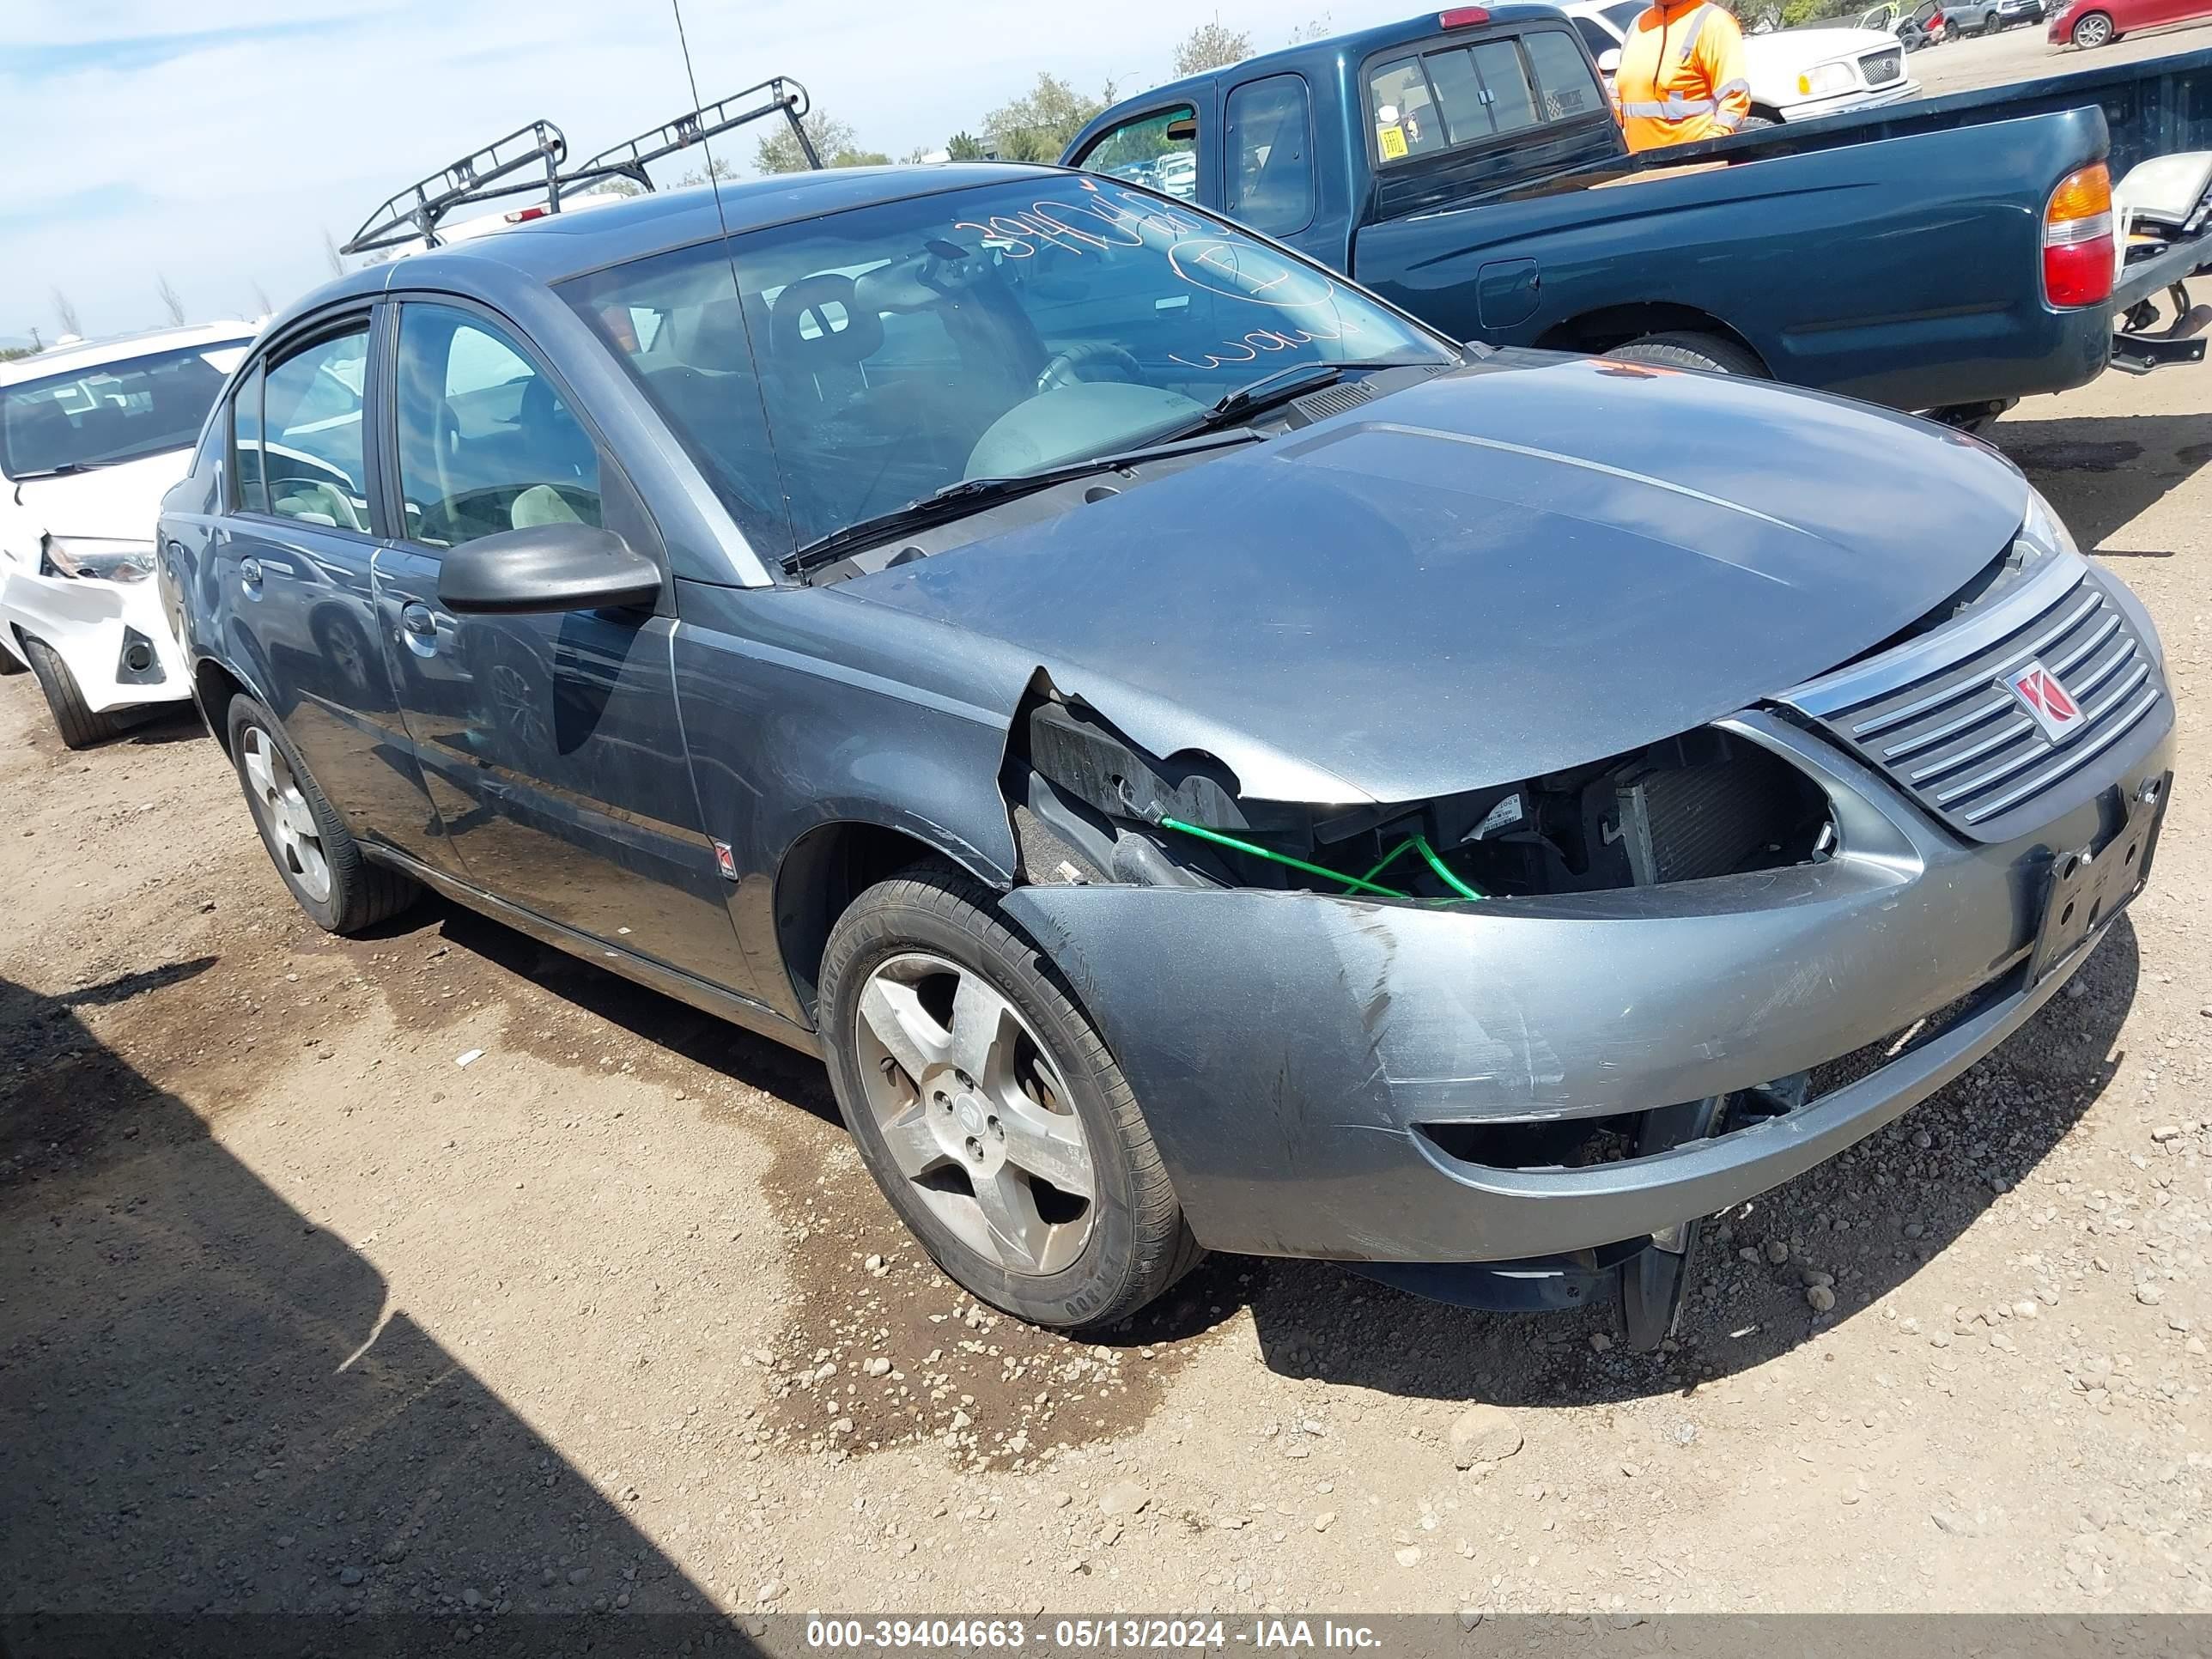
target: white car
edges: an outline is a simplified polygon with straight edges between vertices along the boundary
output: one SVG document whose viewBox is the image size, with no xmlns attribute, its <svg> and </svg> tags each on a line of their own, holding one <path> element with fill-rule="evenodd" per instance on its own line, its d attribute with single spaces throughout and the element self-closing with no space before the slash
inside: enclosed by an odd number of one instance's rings
<svg viewBox="0 0 2212 1659">
<path fill-rule="evenodd" d="M 1905 73 L 1904 48 L 1895 36 L 1878 29 L 1822 27 L 1747 35 L 1745 45 L 1753 118 L 1771 122 L 1792 122 L 1895 103 L 1919 95 L 1922 88 Z M 1563 7 L 1609 82 L 1627 32 L 1648 6 L 1640 0 L 1577 0 Z"/>
<path fill-rule="evenodd" d="M 167 330 L 100 343 L 75 343 L 0 364 L 0 672 L 35 673 L 64 744 L 80 749 L 123 731 L 127 709 L 188 698 L 191 684 L 159 600 L 153 537 L 161 497 L 183 475 L 209 409 L 257 332 L 253 324 L 226 323 Z"/>
</svg>

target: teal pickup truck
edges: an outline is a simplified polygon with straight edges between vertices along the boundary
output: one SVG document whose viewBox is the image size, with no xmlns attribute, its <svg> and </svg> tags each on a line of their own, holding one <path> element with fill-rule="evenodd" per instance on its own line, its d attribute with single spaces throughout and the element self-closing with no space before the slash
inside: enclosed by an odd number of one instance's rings
<svg viewBox="0 0 2212 1659">
<path fill-rule="evenodd" d="M 1766 376 L 1977 426 L 2021 397 L 2082 385 L 2112 360 L 2115 270 L 2109 182 L 2148 156 L 2212 148 L 2212 51 L 1778 127 L 1633 158 L 1626 153 L 1595 64 L 1564 14 L 1549 6 L 1506 3 L 1451 9 L 1269 53 L 1121 101 L 1079 133 L 1063 160 L 1215 208 L 1335 268 L 1458 338 L 1635 356 Z M 2124 336 L 2118 349 L 2130 368 L 2202 356 L 2185 330 L 2148 343 Z M 2160 268 L 2177 280 L 2197 268 L 2185 251 Z"/>
</svg>

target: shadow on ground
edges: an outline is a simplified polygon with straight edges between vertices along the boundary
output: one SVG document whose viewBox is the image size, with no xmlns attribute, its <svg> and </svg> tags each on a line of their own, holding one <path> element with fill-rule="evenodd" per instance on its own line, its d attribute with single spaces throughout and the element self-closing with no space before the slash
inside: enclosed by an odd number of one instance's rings
<svg viewBox="0 0 2212 1659">
<path fill-rule="evenodd" d="M 1706 1231 L 1673 1354 L 1637 1355 L 1616 1341 L 1603 1353 L 1591 1348 L 1591 1334 L 1620 1335 L 1612 1304 L 1570 1314 L 1495 1315 L 1446 1306 L 1392 1290 L 1334 1264 L 1216 1255 L 1129 1325 L 1092 1339 L 1119 1348 L 1179 1344 L 1202 1335 L 1249 1305 L 1265 1361 L 1278 1372 L 1412 1397 L 1567 1407 L 1671 1392 L 1758 1365 L 1880 1303 L 1948 1246 L 2048 1155 L 2110 1084 L 2120 1059 L 2113 1046 L 2134 996 L 2140 962 L 2132 926 L 2122 917 L 2070 988 L 1979 1066 L 1859 1146 L 1725 1217 Z M 439 929 L 449 941 L 659 1048 L 799 1107 L 843 1133 L 822 1066 L 459 908 L 443 908 Z M 864 1178 L 836 1200 L 888 1224 L 884 1237 L 903 1237 Z M 1817 1317 L 1805 1298 L 1807 1270 L 1834 1275 L 1834 1313 Z M 1784 1264 L 1741 1260 L 1774 1239 L 1792 1247 Z M 941 1296 L 941 1282 L 926 1271 L 906 1294 Z"/>
<path fill-rule="evenodd" d="M 2101 544 L 2212 461 L 2212 426 L 2203 415 L 2106 416 L 2048 420 L 2006 420 L 1987 434 L 2047 495 L 2082 548 L 2114 559 L 2175 557 L 2177 549 Z"/>
<path fill-rule="evenodd" d="M 7 1473 L 0 1480 L 0 1654 L 418 1652 L 465 1643 L 491 1652 L 744 1650 L 745 1635 L 712 1614 L 704 1595 L 542 1438 L 392 1302 L 377 1267 L 292 1207 L 208 1134 L 198 1116 L 100 1043 L 76 1011 L 149 998 L 211 966 L 202 957 L 53 998 L 0 979 L 0 1438 Z"/>
</svg>

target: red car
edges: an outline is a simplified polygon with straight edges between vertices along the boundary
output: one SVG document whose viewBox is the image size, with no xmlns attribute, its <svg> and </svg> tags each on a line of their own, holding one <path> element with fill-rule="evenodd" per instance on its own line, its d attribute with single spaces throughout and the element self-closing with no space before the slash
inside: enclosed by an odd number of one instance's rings
<svg viewBox="0 0 2212 1659">
<path fill-rule="evenodd" d="M 2128 33 L 2212 17 L 2212 0 L 2059 0 L 2048 15 L 2047 38 L 2051 43 L 2087 48 L 2103 46 Z"/>
</svg>

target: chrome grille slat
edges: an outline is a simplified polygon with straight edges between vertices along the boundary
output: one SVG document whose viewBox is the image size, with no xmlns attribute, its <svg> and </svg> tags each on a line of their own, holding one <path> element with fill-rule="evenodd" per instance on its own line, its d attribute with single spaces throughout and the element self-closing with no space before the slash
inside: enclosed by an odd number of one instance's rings
<svg viewBox="0 0 2212 1659">
<path fill-rule="evenodd" d="M 2014 704 L 2010 694 L 2001 691 L 1950 721 L 1881 750 L 1884 758 L 1895 762 L 1941 743 Z"/>
<path fill-rule="evenodd" d="M 2104 729 L 2060 750 L 2057 764 L 2030 777 L 2007 795 L 1980 805 L 1965 815 L 1968 823 L 1982 823 L 2028 799 L 2073 772 L 2120 738 L 2157 704 L 2160 693 L 2152 687 Z M 2142 671 L 2146 677 L 2149 668 L 2146 663 Z"/>
<path fill-rule="evenodd" d="M 1984 740 L 1966 749 L 1949 754 L 1910 774 L 1910 781 L 1917 787 L 1979 758 L 1998 748 L 2035 732 L 2035 721 L 2023 715 Z"/>
<path fill-rule="evenodd" d="M 2088 640 L 2069 649 L 2065 656 L 2047 665 L 2063 679 L 2069 671 L 2094 653 L 2118 629 L 2120 624 L 2118 614 L 2110 614 Z"/>
<path fill-rule="evenodd" d="M 1992 678 L 2027 664 L 2102 605 L 2101 594 L 2093 588 L 2057 623 L 2025 646 L 2012 647 L 2005 660 L 1989 668 L 1987 678 Z M 1940 707 L 1962 694 L 1963 688 L 1955 684 L 1920 701 L 1850 728 L 1853 737 L 1862 740 Z"/>
<path fill-rule="evenodd" d="M 2164 684 L 2133 625 L 2086 562 L 2069 558 L 2054 562 L 1956 613 L 1942 626 L 1802 687 L 1789 698 L 1954 829 L 1979 839 L 2002 840 L 2027 828 L 2019 812 L 2075 776 L 2140 725 L 2164 698 Z M 2011 679 L 2033 663 L 2056 675 L 2080 713 L 2055 741 L 2012 687 Z"/>
</svg>

